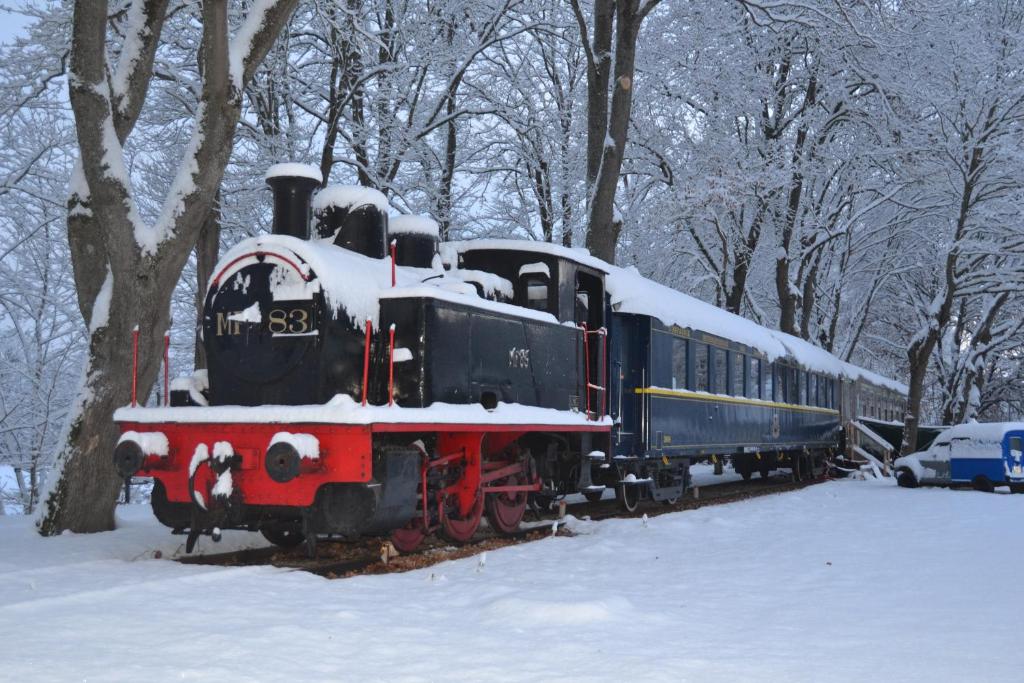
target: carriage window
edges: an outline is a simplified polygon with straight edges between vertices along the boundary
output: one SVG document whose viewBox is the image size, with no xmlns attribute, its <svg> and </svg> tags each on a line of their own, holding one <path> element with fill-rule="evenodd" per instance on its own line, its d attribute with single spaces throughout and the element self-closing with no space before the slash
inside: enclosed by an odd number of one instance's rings
<svg viewBox="0 0 1024 683">
<path fill-rule="evenodd" d="M 797 380 L 798 388 L 798 403 L 802 405 L 807 405 L 807 374 L 803 371 L 799 371 Z"/>
<path fill-rule="evenodd" d="M 536 275 L 526 276 L 525 281 L 527 297 L 527 307 L 538 310 L 547 310 L 548 306 L 548 286 L 546 278 Z"/>
<path fill-rule="evenodd" d="M 762 373 L 763 389 L 761 395 L 762 399 L 769 401 L 774 401 L 773 388 L 773 378 L 774 374 L 773 365 L 767 361 L 762 364 Z"/>
<path fill-rule="evenodd" d="M 774 400 L 778 402 L 786 402 L 786 396 L 787 392 L 786 388 L 788 383 L 788 369 L 783 366 L 776 364 L 774 368 Z"/>
<path fill-rule="evenodd" d="M 818 390 L 818 376 L 813 373 L 808 373 L 808 405 L 815 406 L 819 405 L 817 396 Z"/>
<path fill-rule="evenodd" d="M 685 389 L 687 386 L 686 380 L 687 352 L 687 343 L 686 339 L 672 338 L 672 389 Z"/>
<path fill-rule="evenodd" d="M 728 390 L 726 379 L 727 379 L 726 367 L 726 352 L 718 348 L 709 346 L 709 352 L 710 352 L 714 370 L 713 379 L 713 385 L 711 389 L 713 393 L 725 394 Z"/>
<path fill-rule="evenodd" d="M 745 356 L 739 353 L 730 352 L 731 364 L 731 389 L 730 393 L 734 396 L 745 396 L 744 385 L 744 378 Z"/>
<path fill-rule="evenodd" d="M 697 391 L 708 391 L 708 349 L 707 344 L 691 342 L 690 346 L 691 350 L 694 355 L 694 376 L 693 388 Z"/>
<path fill-rule="evenodd" d="M 761 373 L 760 372 L 761 363 L 759 359 L 751 357 L 749 360 L 749 379 L 747 385 L 748 392 L 747 395 L 750 398 L 759 398 L 760 394 Z"/>
</svg>

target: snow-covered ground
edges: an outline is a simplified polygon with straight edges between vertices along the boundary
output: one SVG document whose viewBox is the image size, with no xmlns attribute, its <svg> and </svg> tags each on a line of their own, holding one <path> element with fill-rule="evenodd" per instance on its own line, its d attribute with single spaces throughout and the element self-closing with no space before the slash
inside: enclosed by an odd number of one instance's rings
<svg viewBox="0 0 1024 683">
<path fill-rule="evenodd" d="M 124 509 L 116 533 L 41 539 L 26 518 L 0 518 L 0 677 L 5 680 L 428 681 L 446 680 L 885 681 L 1022 680 L 1019 656 L 1024 594 L 1019 588 L 1024 548 L 1024 496 L 930 489 L 903 490 L 888 481 L 835 481 L 789 493 L 651 518 L 575 523 L 576 537 L 557 537 L 505 549 L 412 572 L 332 581 L 302 572 L 263 567 L 219 568 L 152 559 L 154 549 L 172 554 L 181 542 L 157 525 L 142 505 Z M 227 535 L 222 550 L 257 539 L 237 532 Z"/>
</svg>

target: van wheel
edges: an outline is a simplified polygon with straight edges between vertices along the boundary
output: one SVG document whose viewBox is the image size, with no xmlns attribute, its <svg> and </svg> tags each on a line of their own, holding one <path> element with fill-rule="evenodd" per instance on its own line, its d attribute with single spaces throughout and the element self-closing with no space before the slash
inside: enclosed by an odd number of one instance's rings
<svg viewBox="0 0 1024 683">
<path fill-rule="evenodd" d="M 916 488 L 919 484 L 915 476 L 911 470 L 907 469 L 901 469 L 897 475 L 897 482 L 898 486 L 906 488 Z"/>
<path fill-rule="evenodd" d="M 1024 484 L 1010 484 L 1009 486 L 1010 492 L 1015 494 L 1018 493 L 1024 493 Z"/>
<path fill-rule="evenodd" d="M 990 493 L 994 492 L 994 485 L 988 478 L 983 475 L 979 475 L 972 480 L 973 488 L 976 490 L 982 492 Z"/>
</svg>

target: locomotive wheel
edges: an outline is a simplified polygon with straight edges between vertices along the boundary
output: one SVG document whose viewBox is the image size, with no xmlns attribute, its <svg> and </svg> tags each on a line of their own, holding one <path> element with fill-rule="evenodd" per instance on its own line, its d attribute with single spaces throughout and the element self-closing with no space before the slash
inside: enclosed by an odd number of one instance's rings
<svg viewBox="0 0 1024 683">
<path fill-rule="evenodd" d="M 274 545 L 284 548 L 289 548 L 298 546 L 305 540 L 305 536 L 300 532 L 292 529 L 269 527 L 264 527 L 260 529 L 263 536 Z"/>
<path fill-rule="evenodd" d="M 640 492 L 638 487 L 634 485 L 620 483 L 616 487 L 616 497 L 623 509 L 631 513 L 636 511 L 639 505 L 640 497 Z"/>
<path fill-rule="evenodd" d="M 770 467 L 766 465 L 762 465 L 759 470 L 759 475 L 762 480 L 769 478 L 771 472 Z"/>
<path fill-rule="evenodd" d="M 496 532 L 506 535 L 512 534 L 517 531 L 526 509 L 528 496 L 526 491 L 516 493 L 505 493 L 487 494 L 485 498 L 485 510 L 489 524 Z M 521 485 L 525 483 L 525 479 L 522 474 L 518 473 L 494 483 L 508 485 Z"/>
<path fill-rule="evenodd" d="M 479 491 L 472 508 L 464 518 L 457 518 L 452 515 L 458 513 L 458 506 L 456 500 L 451 498 L 453 511 L 444 515 L 441 527 L 441 533 L 449 541 L 460 544 L 468 542 L 478 529 L 482 517 L 484 506 L 484 497 Z"/>
<path fill-rule="evenodd" d="M 400 553 L 410 553 L 415 551 L 419 547 L 426 536 L 426 533 L 422 525 L 422 518 L 417 517 L 412 520 L 405 527 L 393 530 L 391 534 L 391 542 Z"/>
</svg>

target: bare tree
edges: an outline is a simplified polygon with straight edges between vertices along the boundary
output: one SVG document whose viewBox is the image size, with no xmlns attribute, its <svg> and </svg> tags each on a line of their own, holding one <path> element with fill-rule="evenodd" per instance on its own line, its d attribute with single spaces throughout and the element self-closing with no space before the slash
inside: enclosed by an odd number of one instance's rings
<svg viewBox="0 0 1024 683">
<path fill-rule="evenodd" d="M 571 0 L 587 58 L 588 126 L 587 140 L 588 154 L 587 168 L 589 192 L 586 246 L 597 257 L 613 263 L 622 223 L 615 218 L 615 197 L 625 152 L 633 102 L 637 40 L 643 21 L 658 5 L 661 0 L 595 0 L 591 28 L 587 27 L 586 17 L 579 0 Z"/>
<path fill-rule="evenodd" d="M 244 89 L 296 5 L 297 0 L 256 4 L 230 39 L 227 2 L 203 2 L 201 13 L 202 38 L 198 57 L 203 81 L 190 140 L 157 222 L 146 226 L 137 210 L 122 150 L 145 105 L 169 0 L 134 0 L 123 17 L 123 39 L 116 64 L 109 64 L 108 3 L 98 0 L 74 5 L 70 65 L 70 94 L 80 153 L 68 203 L 68 231 L 80 308 L 90 334 L 85 381 L 69 419 L 66 439 L 37 525 L 45 536 L 69 529 L 80 533 L 110 529 L 114 526 L 113 508 L 120 485 L 110 455 L 118 434 L 111 415 L 130 393 L 132 358 L 129 342 L 134 327 L 140 332 L 139 386 L 145 396 L 157 376 L 163 336 L 168 327 L 170 298 L 184 265 L 209 214 L 229 156 Z"/>
</svg>

